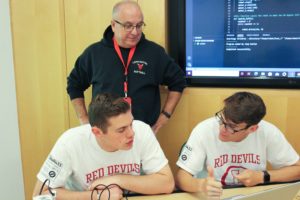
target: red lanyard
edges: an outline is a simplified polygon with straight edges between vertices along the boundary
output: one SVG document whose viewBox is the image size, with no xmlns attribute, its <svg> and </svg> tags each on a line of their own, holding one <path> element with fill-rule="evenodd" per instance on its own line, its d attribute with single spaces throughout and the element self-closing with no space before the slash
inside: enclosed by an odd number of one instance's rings
<svg viewBox="0 0 300 200">
<path fill-rule="evenodd" d="M 128 68 L 134 54 L 136 47 L 133 47 L 131 48 L 128 56 L 127 65 L 125 65 L 124 61 L 119 45 L 118 45 L 116 40 L 113 36 L 114 48 L 116 51 L 120 59 L 121 60 L 124 67 L 124 74 L 125 78 L 124 83 L 124 90 L 125 98 L 127 98 L 128 88 Z"/>
</svg>

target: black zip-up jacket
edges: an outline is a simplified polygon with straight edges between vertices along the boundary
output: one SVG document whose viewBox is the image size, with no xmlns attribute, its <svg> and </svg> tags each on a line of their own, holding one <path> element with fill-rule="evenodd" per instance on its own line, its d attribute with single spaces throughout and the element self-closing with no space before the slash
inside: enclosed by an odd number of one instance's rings
<svg viewBox="0 0 300 200">
<path fill-rule="evenodd" d="M 175 91 L 182 92 L 186 84 L 184 74 L 180 67 L 174 61 L 165 51 L 164 48 L 153 42 L 147 40 L 143 34 L 139 43 L 137 44 L 136 49 L 128 69 L 128 95 L 132 100 L 132 112 L 135 119 L 143 121 L 152 126 L 156 121 L 160 113 L 160 98 L 159 85 L 166 85 L 170 91 Z M 67 91 L 71 99 L 84 97 L 84 91 L 92 84 L 92 96 L 94 97 L 98 94 L 106 92 L 116 94 L 120 96 L 124 96 L 124 67 L 114 48 L 112 39 L 114 35 L 110 26 L 105 31 L 102 40 L 89 46 L 78 58 L 73 69 L 67 79 Z M 127 64 L 127 58 L 129 53 L 129 49 L 120 48 L 125 62 Z"/>
</svg>

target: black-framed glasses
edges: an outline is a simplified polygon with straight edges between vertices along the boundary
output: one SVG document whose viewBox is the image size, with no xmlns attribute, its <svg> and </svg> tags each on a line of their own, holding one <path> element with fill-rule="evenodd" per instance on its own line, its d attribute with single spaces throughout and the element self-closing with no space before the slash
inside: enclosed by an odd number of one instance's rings
<svg viewBox="0 0 300 200">
<path fill-rule="evenodd" d="M 224 125 L 224 127 L 226 130 L 228 132 L 232 134 L 234 134 L 241 131 L 248 129 L 251 125 L 248 125 L 244 128 L 237 130 L 236 130 L 233 128 L 227 123 L 225 121 L 222 115 L 223 111 L 222 109 L 220 112 L 219 110 L 216 114 L 215 112 L 215 116 L 218 120 L 220 125 Z"/>
<path fill-rule="evenodd" d="M 135 27 L 137 31 L 142 31 L 143 29 L 146 25 L 144 22 L 141 22 L 135 25 L 134 25 L 130 23 L 122 23 L 116 20 L 114 20 L 115 22 L 123 27 L 126 32 L 131 32 Z"/>
</svg>

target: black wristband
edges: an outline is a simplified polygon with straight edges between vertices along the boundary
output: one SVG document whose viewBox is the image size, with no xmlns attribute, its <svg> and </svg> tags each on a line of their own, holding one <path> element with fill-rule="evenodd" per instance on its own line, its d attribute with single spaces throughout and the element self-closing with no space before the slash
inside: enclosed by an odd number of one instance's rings
<svg viewBox="0 0 300 200">
<path fill-rule="evenodd" d="M 160 112 L 168 118 L 172 117 L 171 116 L 171 114 L 163 110 Z"/>
<path fill-rule="evenodd" d="M 264 179 L 264 183 L 269 183 L 270 181 L 270 175 L 267 171 L 263 171 L 264 177 L 263 177 Z"/>
</svg>

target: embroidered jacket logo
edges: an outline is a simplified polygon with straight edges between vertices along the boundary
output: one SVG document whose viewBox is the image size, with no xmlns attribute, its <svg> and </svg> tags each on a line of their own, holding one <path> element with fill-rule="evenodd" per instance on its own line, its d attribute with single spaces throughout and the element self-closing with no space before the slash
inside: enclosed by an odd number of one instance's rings
<svg viewBox="0 0 300 200">
<path fill-rule="evenodd" d="M 147 67 L 148 63 L 144 61 L 133 61 L 134 68 L 133 72 L 136 74 L 146 75 L 145 67 Z"/>
</svg>

